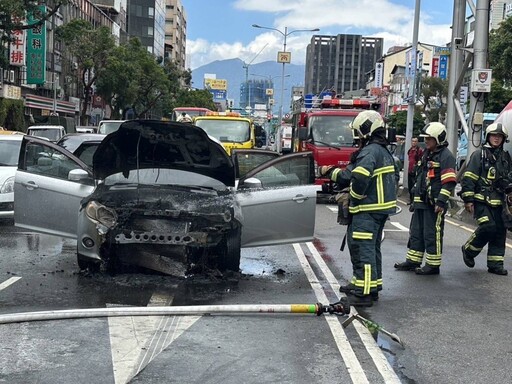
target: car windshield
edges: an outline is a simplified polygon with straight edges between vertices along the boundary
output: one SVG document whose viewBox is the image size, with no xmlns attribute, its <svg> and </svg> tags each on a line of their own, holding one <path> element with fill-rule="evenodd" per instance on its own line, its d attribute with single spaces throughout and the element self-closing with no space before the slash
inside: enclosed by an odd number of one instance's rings
<svg viewBox="0 0 512 384">
<path fill-rule="evenodd" d="M 250 126 L 248 121 L 234 120 L 210 119 L 200 119 L 195 122 L 196 126 L 200 127 L 211 136 L 223 142 L 245 142 L 250 140 Z"/>
<path fill-rule="evenodd" d="M 98 133 L 105 134 L 109 134 L 118 130 L 123 121 L 102 121 L 99 126 Z"/>
<path fill-rule="evenodd" d="M 205 111 L 199 110 L 177 109 L 174 112 L 174 119 L 175 121 L 178 120 L 178 119 L 182 113 L 186 113 L 187 114 L 192 118 L 199 116 L 203 116 L 207 113 Z"/>
<path fill-rule="evenodd" d="M 22 141 L 20 140 L 0 140 L 0 166 L 17 166 L 18 162 L 20 148 Z"/>
<path fill-rule="evenodd" d="M 309 127 L 313 141 L 319 146 L 345 146 L 353 144 L 353 136 L 350 124 L 353 120 L 352 116 L 334 116 L 312 116 L 309 120 Z"/>
<path fill-rule="evenodd" d="M 60 129 L 50 128 L 38 128 L 34 129 L 29 129 L 29 134 L 33 136 L 43 137 L 48 139 L 51 141 L 56 141 L 61 137 L 61 133 Z"/>
</svg>

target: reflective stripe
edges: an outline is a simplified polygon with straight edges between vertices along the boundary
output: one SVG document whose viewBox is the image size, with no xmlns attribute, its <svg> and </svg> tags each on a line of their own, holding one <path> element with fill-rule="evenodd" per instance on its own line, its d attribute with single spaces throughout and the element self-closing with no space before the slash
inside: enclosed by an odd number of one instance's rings
<svg viewBox="0 0 512 384">
<path fill-rule="evenodd" d="M 371 264 L 365 264 L 364 267 L 364 284 L 363 293 L 364 295 L 368 295 L 370 294 L 371 282 Z M 375 281 L 375 285 L 376 287 L 376 283 Z"/>
<path fill-rule="evenodd" d="M 435 227 L 436 245 L 436 254 L 441 255 L 442 251 L 442 247 L 441 226 L 441 222 L 443 217 L 443 213 L 439 212 L 437 215 L 436 223 Z"/>
<path fill-rule="evenodd" d="M 368 240 L 372 240 L 373 238 L 373 233 L 369 232 L 355 232 L 355 230 L 352 234 L 353 239 Z"/>
<path fill-rule="evenodd" d="M 416 197 L 415 195 L 414 200 L 414 202 L 423 202 L 420 197 Z"/>
<path fill-rule="evenodd" d="M 443 188 L 440 190 L 440 194 L 445 196 L 450 197 L 451 195 L 450 191 L 447 190 Z"/>
<path fill-rule="evenodd" d="M 369 211 L 384 210 L 391 209 L 396 207 L 396 200 L 394 200 L 389 202 L 380 204 L 379 203 L 375 204 L 364 204 L 352 207 L 349 207 L 349 212 L 352 213 L 356 213 Z"/>
<path fill-rule="evenodd" d="M 358 200 L 362 200 L 365 196 L 364 195 L 360 195 L 355 192 L 352 188 L 351 186 L 350 191 L 350 196 L 352 196 L 354 198 Z"/>
<path fill-rule="evenodd" d="M 394 173 L 395 171 L 395 167 L 393 166 L 387 166 L 379 168 L 378 168 L 374 170 L 373 175 L 374 176 L 383 175 L 381 174 L 390 173 Z"/>
<path fill-rule="evenodd" d="M 423 260 L 423 252 L 416 251 L 409 249 L 407 253 L 406 259 L 407 259 L 415 263 L 421 263 Z"/>
<path fill-rule="evenodd" d="M 498 206 L 502 205 L 502 201 L 500 200 L 488 200 L 490 199 L 486 200 L 493 206 Z"/>
<path fill-rule="evenodd" d="M 332 181 L 336 181 L 337 180 L 337 176 L 342 170 L 339 168 L 335 168 L 332 172 L 330 177 Z"/>
<path fill-rule="evenodd" d="M 441 265 L 441 257 L 443 257 L 439 254 L 433 255 L 427 253 L 426 256 L 426 264 L 433 266 L 438 267 Z"/>
<path fill-rule="evenodd" d="M 470 197 L 475 195 L 476 194 L 472 191 L 467 191 L 469 192 L 464 192 L 462 193 L 462 197 Z"/>
<path fill-rule="evenodd" d="M 369 177 L 371 175 L 369 171 L 363 167 L 359 166 L 352 170 L 352 173 L 359 173 L 365 176 Z"/>
<path fill-rule="evenodd" d="M 465 172 L 463 177 L 465 178 L 466 177 L 476 181 L 478 181 L 479 177 L 479 176 L 469 171 L 467 171 Z"/>
<path fill-rule="evenodd" d="M 441 183 L 444 184 L 451 182 L 456 182 L 456 175 L 455 171 L 451 168 L 450 168 L 443 170 L 441 174 Z"/>
<path fill-rule="evenodd" d="M 504 256 L 489 256 L 488 254 L 487 259 L 488 261 L 501 262 L 505 261 L 504 260 Z"/>
<path fill-rule="evenodd" d="M 380 204 L 384 203 L 385 199 L 384 191 L 383 176 L 381 175 L 380 174 L 377 178 L 376 186 L 377 192 L 377 202 Z"/>
<path fill-rule="evenodd" d="M 485 199 L 485 198 L 482 194 L 478 194 L 478 193 L 474 195 L 474 198 L 478 200 L 484 201 Z"/>
<path fill-rule="evenodd" d="M 488 216 L 485 216 L 481 217 L 477 219 L 477 223 L 480 224 L 486 222 L 490 221 L 489 220 L 489 217 Z"/>
<path fill-rule="evenodd" d="M 365 284 L 365 280 L 358 280 L 354 277 L 352 282 L 355 286 L 359 288 L 363 288 L 364 290 Z M 370 284 L 369 284 L 371 288 L 377 288 L 377 282 L 375 281 L 370 281 Z"/>
</svg>

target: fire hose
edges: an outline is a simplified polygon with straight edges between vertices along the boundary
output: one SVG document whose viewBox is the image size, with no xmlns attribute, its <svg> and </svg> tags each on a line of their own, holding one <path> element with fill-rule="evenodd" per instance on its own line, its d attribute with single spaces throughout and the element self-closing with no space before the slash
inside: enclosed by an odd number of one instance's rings
<svg viewBox="0 0 512 384">
<path fill-rule="evenodd" d="M 7 324 L 27 322 L 109 317 L 148 316 L 169 316 L 231 314 L 314 314 L 318 316 L 328 314 L 342 316 L 350 314 L 351 310 L 348 298 L 341 298 L 338 302 L 325 305 L 321 303 L 311 304 L 256 304 L 222 305 L 174 306 L 128 307 L 72 309 L 15 313 L 0 315 L 0 324 Z M 367 319 L 356 313 L 348 317 L 342 324 L 344 329 L 354 320 L 358 320 L 372 332 L 379 331 L 385 334 L 398 343 L 403 346 L 402 342 L 397 335 L 389 332 L 379 325 Z"/>
</svg>

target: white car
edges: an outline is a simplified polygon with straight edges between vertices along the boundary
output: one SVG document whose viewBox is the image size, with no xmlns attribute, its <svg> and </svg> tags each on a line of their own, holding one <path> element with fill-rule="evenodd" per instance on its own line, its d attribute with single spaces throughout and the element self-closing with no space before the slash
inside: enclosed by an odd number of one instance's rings
<svg viewBox="0 0 512 384">
<path fill-rule="evenodd" d="M 27 135 L 36 136 L 41 137 L 53 142 L 56 142 L 66 134 L 65 128 L 60 125 L 34 125 L 27 128 Z"/>
<path fill-rule="evenodd" d="M 23 135 L 16 135 L 0 135 L 0 218 L 12 218 L 14 215 L 14 182 Z"/>
<path fill-rule="evenodd" d="M 316 192 L 312 152 L 306 152 L 276 157 L 257 150 L 237 150 L 231 159 L 220 144 L 210 139 L 201 128 L 188 124 L 150 120 L 130 120 L 103 139 L 94 154 L 91 167 L 62 147 L 36 137 L 25 137 L 21 149 L 22 154 L 15 181 L 15 225 L 26 229 L 77 239 L 77 258 L 80 269 L 98 270 L 102 265 L 114 270 L 120 264 L 132 264 L 178 276 L 194 273 L 198 265 L 225 270 L 238 271 L 240 262 L 240 248 L 310 241 L 313 237 L 315 220 Z"/>
<path fill-rule="evenodd" d="M 118 130 L 122 123 L 126 121 L 127 120 L 104 120 L 100 121 L 98 126 L 97 133 L 102 134 L 109 134 Z"/>
</svg>

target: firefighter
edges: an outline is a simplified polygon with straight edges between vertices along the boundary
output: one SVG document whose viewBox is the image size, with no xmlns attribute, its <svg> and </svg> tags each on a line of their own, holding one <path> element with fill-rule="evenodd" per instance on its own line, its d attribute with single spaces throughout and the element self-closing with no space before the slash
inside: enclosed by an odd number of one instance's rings
<svg viewBox="0 0 512 384">
<path fill-rule="evenodd" d="M 406 271 L 414 271 L 419 275 L 435 275 L 439 273 L 441 263 L 444 227 L 444 216 L 447 209 L 447 203 L 456 185 L 455 160 L 454 156 L 447 148 L 447 136 L 446 127 L 437 121 L 426 125 L 420 135 L 425 138 L 426 148 L 417 168 L 417 174 L 414 186 L 413 216 L 411 220 L 410 231 L 406 261 L 393 265 L 397 270 Z M 421 266 L 425 253 L 426 256 L 425 266 Z"/>
<path fill-rule="evenodd" d="M 509 173 L 511 169 L 511 161 L 509 153 L 502 148 L 508 137 L 507 129 L 501 123 L 493 123 L 486 128 L 484 145 L 472 154 L 462 179 L 461 195 L 463 199 L 466 211 L 473 214 L 478 224 L 477 228 L 462 247 L 463 262 L 472 269 L 475 265 L 474 259 L 487 243 L 487 264 L 488 272 L 499 275 L 507 275 L 508 271 L 504 267 L 504 261 L 506 237 L 506 228 L 502 219 L 503 204 L 505 196 L 504 192 L 509 183 Z"/>
<path fill-rule="evenodd" d="M 386 128 L 383 119 L 377 111 L 363 111 L 356 116 L 352 123 L 352 128 L 356 131 L 360 141 L 360 150 L 346 169 L 342 169 L 331 166 L 322 166 L 319 170 L 321 175 L 328 177 L 342 188 L 349 187 L 350 198 L 349 211 L 351 218 L 347 231 L 347 236 L 353 271 L 353 276 L 350 284 L 340 287 L 340 291 L 346 293 L 350 298 L 351 305 L 368 307 L 372 306 L 374 301 L 378 300 L 378 291 L 382 289 L 382 266 L 381 243 L 383 228 L 389 214 L 396 213 L 396 191 L 395 184 L 400 172 L 395 165 L 393 157 L 387 148 Z"/>
</svg>

